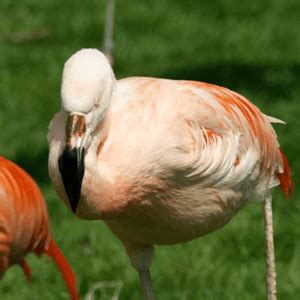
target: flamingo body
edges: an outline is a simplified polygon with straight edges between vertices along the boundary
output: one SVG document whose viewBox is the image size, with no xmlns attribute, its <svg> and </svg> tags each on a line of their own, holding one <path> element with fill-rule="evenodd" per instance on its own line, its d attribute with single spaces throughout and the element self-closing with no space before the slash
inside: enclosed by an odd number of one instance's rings
<svg viewBox="0 0 300 300">
<path fill-rule="evenodd" d="M 270 123 L 274 119 L 264 115 L 245 98 L 223 87 L 198 82 L 180 81 L 135 77 L 118 81 L 107 122 L 107 135 L 97 148 L 97 165 L 100 176 L 95 176 L 94 170 L 86 168 L 82 188 L 82 194 L 77 211 L 79 217 L 89 219 L 103 219 L 110 228 L 123 240 L 141 244 L 171 244 L 187 241 L 212 231 L 224 225 L 242 207 L 251 200 L 263 199 L 263 195 L 279 183 L 278 174 L 285 174 L 283 159 L 275 133 Z M 64 127 L 64 117 L 61 111 L 55 117 L 50 128 L 50 156 L 49 161 L 50 175 L 57 191 L 68 206 L 68 201 L 58 169 L 58 157 L 64 145 L 64 132 L 59 129 Z M 91 150 L 86 153 L 85 161 L 88 166 L 94 155 Z M 103 187 L 95 180 L 103 177 Z"/>
<path fill-rule="evenodd" d="M 150 277 L 146 270 L 151 262 L 151 252 L 144 250 L 158 244 L 173 244 L 187 241 L 209 233 L 221 227 L 231 219 L 237 211 L 251 201 L 266 199 L 272 188 L 280 184 L 287 195 L 292 187 L 289 165 L 280 148 L 271 122 L 284 123 L 279 120 L 265 115 L 246 98 L 226 88 L 206 83 L 190 81 L 178 81 L 154 78 L 134 77 L 116 81 L 112 70 L 103 55 L 97 50 L 83 49 L 72 56 L 65 64 L 62 83 L 62 110 L 54 116 L 49 127 L 49 173 L 56 191 L 67 205 L 82 219 L 102 219 L 125 245 L 132 264 L 139 272 L 142 285 L 149 286 Z M 151 288 L 145 287 L 144 292 L 146 299 L 153 299 Z M 72 176 L 77 179 L 70 184 Z"/>
<path fill-rule="evenodd" d="M 31 280 L 31 270 L 25 259 L 28 253 L 33 252 L 38 256 L 45 254 L 53 258 L 58 267 L 62 273 L 73 300 L 79 299 L 76 290 L 75 277 L 69 265 L 52 238 L 50 232 L 47 209 L 41 192 L 34 180 L 22 169 L 12 162 L 0 156 L 0 277 L 3 277 L 7 269 L 12 265 L 19 264 L 22 268 L 27 279 Z"/>
</svg>

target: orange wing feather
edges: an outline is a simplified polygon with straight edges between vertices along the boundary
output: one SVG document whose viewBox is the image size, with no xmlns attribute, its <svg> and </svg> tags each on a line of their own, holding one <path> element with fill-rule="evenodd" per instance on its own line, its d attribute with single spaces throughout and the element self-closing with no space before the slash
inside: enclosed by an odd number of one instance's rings
<svg viewBox="0 0 300 300">
<path fill-rule="evenodd" d="M 261 170 L 266 172 L 270 168 L 270 164 L 274 164 L 277 165 L 275 174 L 280 182 L 280 186 L 286 197 L 290 196 L 293 191 L 294 186 L 288 161 L 285 156 L 276 139 L 276 135 L 270 123 L 257 107 L 244 97 L 232 91 L 222 87 L 211 84 L 199 82 L 193 82 L 193 85 L 199 86 L 207 91 L 216 98 L 237 128 L 244 122 L 248 125 L 244 127 L 248 130 L 253 139 L 258 139 L 262 154 L 261 166 Z M 211 136 L 211 129 L 209 133 Z M 237 164 L 239 160 L 237 157 Z"/>
<path fill-rule="evenodd" d="M 26 253 L 33 252 L 39 255 L 46 254 L 53 258 L 62 274 L 71 295 L 71 299 L 75 300 L 79 299 L 76 288 L 75 276 L 70 267 L 67 261 L 56 245 L 50 234 L 48 215 L 45 202 L 39 188 L 33 179 L 22 169 L 12 162 L 0 156 L 0 277 L 2 277 L 7 269 L 14 264 L 19 264 L 22 268 L 27 279 L 31 280 L 31 271 L 25 259 Z"/>
<path fill-rule="evenodd" d="M 284 170 L 283 173 L 277 173 L 277 177 L 279 178 L 281 188 L 284 193 L 286 197 L 289 197 L 292 193 L 294 189 L 294 185 L 292 180 L 291 171 L 288 161 L 285 156 L 282 150 L 283 149 L 279 149 L 281 154 L 284 166 Z"/>
</svg>

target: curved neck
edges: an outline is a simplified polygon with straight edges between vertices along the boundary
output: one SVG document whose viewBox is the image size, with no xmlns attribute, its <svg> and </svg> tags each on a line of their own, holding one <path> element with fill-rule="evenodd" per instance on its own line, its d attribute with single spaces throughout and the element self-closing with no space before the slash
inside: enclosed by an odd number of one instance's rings
<svg viewBox="0 0 300 300">
<path fill-rule="evenodd" d="M 82 185 L 81 198 L 77 211 L 80 217 L 90 219 L 104 219 L 111 218 L 120 210 L 119 206 L 120 202 L 118 198 L 115 185 L 106 178 L 104 173 L 101 170 L 101 161 L 99 161 L 99 155 L 106 140 L 109 133 L 110 123 L 110 110 L 101 124 L 99 124 L 92 137 L 92 141 L 89 148 L 87 150 L 85 157 L 85 172 Z"/>
</svg>

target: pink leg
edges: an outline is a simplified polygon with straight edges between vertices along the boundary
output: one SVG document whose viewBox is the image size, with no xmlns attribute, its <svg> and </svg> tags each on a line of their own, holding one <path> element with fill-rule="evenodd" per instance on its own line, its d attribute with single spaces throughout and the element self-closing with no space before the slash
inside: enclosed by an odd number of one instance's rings
<svg viewBox="0 0 300 300">
<path fill-rule="evenodd" d="M 267 291 L 267 300 L 277 300 L 276 279 L 275 256 L 274 246 L 273 229 L 272 205 L 272 196 L 268 195 L 265 200 L 264 210 L 265 228 L 265 244 L 266 254 L 265 252 L 266 260 L 266 269 Z"/>
</svg>

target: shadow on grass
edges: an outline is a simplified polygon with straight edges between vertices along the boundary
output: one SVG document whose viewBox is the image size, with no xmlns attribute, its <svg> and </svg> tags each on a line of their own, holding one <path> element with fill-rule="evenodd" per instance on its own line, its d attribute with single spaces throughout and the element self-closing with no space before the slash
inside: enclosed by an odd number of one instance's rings
<svg viewBox="0 0 300 300">
<path fill-rule="evenodd" d="M 24 150 L 18 153 L 17 154 L 14 160 L 15 164 L 16 163 L 29 173 L 39 184 L 49 184 L 50 182 L 49 176 L 48 173 L 48 149 L 49 148 L 45 147 L 38 152 L 34 153 L 28 151 L 28 153 Z"/>
<path fill-rule="evenodd" d="M 247 64 L 221 63 L 223 64 L 190 66 L 186 66 L 182 68 L 170 70 L 161 74 L 162 78 L 178 79 L 193 80 L 206 82 L 227 87 L 233 90 L 247 90 L 266 93 L 269 99 L 272 98 L 272 101 L 278 101 L 280 98 L 289 97 L 290 92 L 297 87 L 300 76 L 300 64 L 292 65 L 259 65 Z"/>
</svg>

